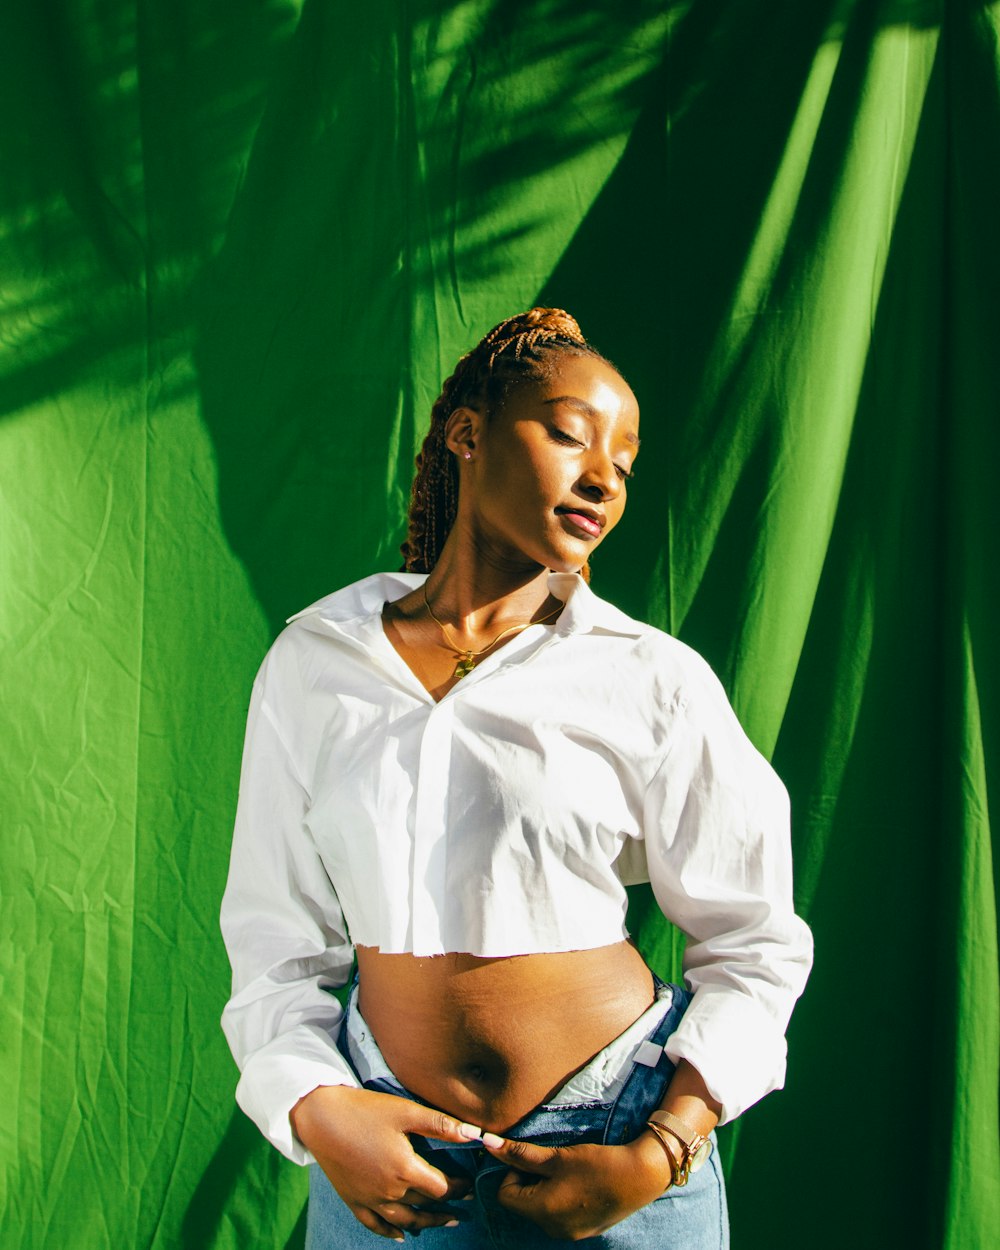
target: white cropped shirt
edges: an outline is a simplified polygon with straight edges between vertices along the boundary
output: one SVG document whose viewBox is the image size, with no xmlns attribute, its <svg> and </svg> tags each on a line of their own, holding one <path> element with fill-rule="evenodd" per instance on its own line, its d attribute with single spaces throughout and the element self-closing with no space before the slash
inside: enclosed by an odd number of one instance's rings
<svg viewBox="0 0 1000 1250">
<path fill-rule="evenodd" d="M 316 1086 L 358 1083 L 335 1046 L 343 1010 L 327 989 L 347 982 L 355 944 L 424 956 L 456 951 L 491 957 L 597 948 L 626 938 L 626 885 L 649 880 L 662 912 L 687 934 L 684 977 L 695 997 L 666 1050 L 696 1067 L 729 1119 L 784 1081 L 786 1022 L 811 966 L 812 936 L 793 910 L 787 796 L 774 772 L 745 736 L 709 666 L 684 644 L 601 601 L 576 574 L 550 574 L 549 589 L 567 605 L 554 623 L 525 629 L 435 702 L 388 641 L 381 623 L 382 606 L 422 584 L 423 574 L 376 574 L 331 595 L 292 618 L 263 661 L 251 699 L 230 872 L 222 908 L 222 926 L 233 968 L 233 994 L 223 1014 L 223 1029 L 242 1073 L 236 1099 L 269 1139 L 296 1163 L 312 1161 L 290 1129 L 289 1110 Z"/>
</svg>

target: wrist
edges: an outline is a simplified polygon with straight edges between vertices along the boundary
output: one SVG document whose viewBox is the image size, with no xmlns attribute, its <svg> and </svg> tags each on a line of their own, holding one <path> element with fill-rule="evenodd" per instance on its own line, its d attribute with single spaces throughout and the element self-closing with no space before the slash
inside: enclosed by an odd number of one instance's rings
<svg viewBox="0 0 1000 1250">
<path fill-rule="evenodd" d="M 674 1166 L 672 1183 L 677 1186 L 686 1185 L 691 1175 L 702 1167 L 711 1155 L 713 1147 L 710 1137 L 699 1132 L 677 1115 L 661 1107 L 650 1114 L 646 1127 L 654 1133 Z"/>
<path fill-rule="evenodd" d="M 669 1147 L 653 1130 L 647 1128 L 630 1144 L 634 1165 L 642 1177 L 643 1187 L 651 1193 L 651 1200 L 661 1195 L 672 1185 L 674 1176 L 678 1169 L 678 1160 Z"/>
<path fill-rule="evenodd" d="M 325 1111 L 331 1101 L 337 1098 L 338 1092 L 352 1087 L 341 1085 L 320 1086 L 316 1087 L 300 1098 L 290 1110 L 289 1119 L 293 1134 L 307 1149 L 311 1149 L 309 1143 L 310 1129 L 315 1120 L 317 1113 L 325 1119 Z"/>
</svg>

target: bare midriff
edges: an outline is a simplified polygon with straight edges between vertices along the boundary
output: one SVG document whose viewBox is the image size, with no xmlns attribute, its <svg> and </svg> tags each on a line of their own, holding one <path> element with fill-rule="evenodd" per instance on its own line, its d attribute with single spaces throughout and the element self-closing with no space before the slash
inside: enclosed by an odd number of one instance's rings
<svg viewBox="0 0 1000 1250">
<path fill-rule="evenodd" d="M 360 1010 L 388 1064 L 402 1084 L 421 1099 L 465 1121 L 501 1134 L 549 1096 L 649 1008 L 654 998 L 652 977 L 636 947 L 624 941 L 590 950 L 488 959 L 456 953 L 424 958 L 408 954 L 384 954 L 374 947 L 358 947 Z"/>
</svg>

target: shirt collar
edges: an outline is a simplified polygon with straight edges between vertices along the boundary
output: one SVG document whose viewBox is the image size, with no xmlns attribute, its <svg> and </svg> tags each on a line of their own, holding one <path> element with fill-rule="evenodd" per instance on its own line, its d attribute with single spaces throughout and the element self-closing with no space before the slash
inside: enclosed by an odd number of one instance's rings
<svg viewBox="0 0 1000 1250">
<path fill-rule="evenodd" d="M 630 617 L 610 603 L 596 595 L 578 573 L 549 573 L 548 588 L 555 597 L 564 600 L 566 606 L 556 622 L 556 633 L 562 635 L 600 631 L 628 637 L 639 637 L 648 627 Z"/>
<path fill-rule="evenodd" d="M 368 619 L 380 612 L 384 602 L 397 600 L 424 583 L 428 575 L 421 573 L 392 572 L 374 574 L 321 599 L 288 618 L 288 624 L 307 616 L 340 628 L 350 623 Z M 596 595 L 578 573 L 551 572 L 548 577 L 548 591 L 566 605 L 555 624 L 557 635 L 599 631 L 637 638 L 648 628 Z"/>
<path fill-rule="evenodd" d="M 427 574 L 394 572 L 374 574 L 347 586 L 315 602 L 287 619 L 288 624 L 308 616 L 314 616 L 323 621 L 340 625 L 360 619 L 367 618 L 380 611 L 384 602 L 397 600 L 419 586 L 427 579 Z"/>
</svg>

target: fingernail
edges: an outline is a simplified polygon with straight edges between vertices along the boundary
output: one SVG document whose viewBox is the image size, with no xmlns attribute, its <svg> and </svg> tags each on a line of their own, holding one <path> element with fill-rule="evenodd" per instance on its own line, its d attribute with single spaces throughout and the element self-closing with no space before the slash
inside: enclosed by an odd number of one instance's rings
<svg viewBox="0 0 1000 1250">
<path fill-rule="evenodd" d="M 460 1123 L 458 1130 L 460 1135 L 470 1140 L 481 1140 L 483 1133 L 481 1128 L 468 1123 Z"/>
<path fill-rule="evenodd" d="M 496 1149 L 502 1147 L 504 1143 L 503 1139 L 498 1135 L 485 1131 L 482 1135 L 482 1142 L 488 1147 Z"/>
<path fill-rule="evenodd" d="M 459 1220 L 450 1220 L 443 1225 L 443 1227 L 448 1228 L 453 1228 L 459 1226 Z"/>
<path fill-rule="evenodd" d="M 475 1195 L 472 1191 L 462 1196 L 461 1201 L 474 1201 Z"/>
</svg>

